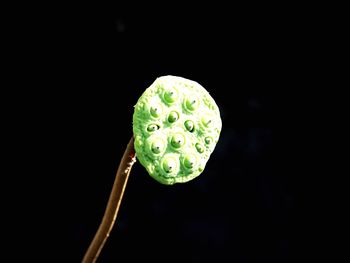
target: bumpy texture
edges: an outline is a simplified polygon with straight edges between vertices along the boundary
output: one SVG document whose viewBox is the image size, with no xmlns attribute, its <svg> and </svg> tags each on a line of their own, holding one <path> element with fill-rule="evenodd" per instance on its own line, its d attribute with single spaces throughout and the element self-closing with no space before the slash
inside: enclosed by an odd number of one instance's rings
<svg viewBox="0 0 350 263">
<path fill-rule="evenodd" d="M 133 118 L 134 145 L 138 159 L 152 177 L 161 183 L 169 185 L 186 182 L 198 176 L 203 171 L 208 160 L 215 147 L 220 135 L 222 124 L 218 107 L 213 99 L 205 89 L 198 83 L 181 77 L 169 76 L 164 76 L 157 79 L 142 95 L 135 106 Z"/>
</svg>

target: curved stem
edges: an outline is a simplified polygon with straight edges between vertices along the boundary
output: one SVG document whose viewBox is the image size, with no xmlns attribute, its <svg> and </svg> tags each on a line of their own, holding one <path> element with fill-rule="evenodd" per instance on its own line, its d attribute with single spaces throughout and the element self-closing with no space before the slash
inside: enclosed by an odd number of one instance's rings
<svg viewBox="0 0 350 263">
<path fill-rule="evenodd" d="M 136 161 L 136 155 L 133 144 L 134 141 L 132 136 L 129 142 L 122 158 L 117 172 L 113 186 L 103 218 L 98 230 L 85 255 L 83 259 L 82 263 L 92 263 L 96 261 L 114 225 L 121 202 L 130 172 L 133 165 Z"/>
</svg>

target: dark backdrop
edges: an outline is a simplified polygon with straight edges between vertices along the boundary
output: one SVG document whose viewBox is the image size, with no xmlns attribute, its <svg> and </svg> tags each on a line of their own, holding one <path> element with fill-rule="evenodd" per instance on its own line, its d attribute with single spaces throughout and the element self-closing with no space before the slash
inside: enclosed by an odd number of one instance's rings
<svg viewBox="0 0 350 263">
<path fill-rule="evenodd" d="M 300 76 L 300 39 L 295 37 L 295 20 L 284 11 L 266 13 L 257 8 L 240 9 L 234 8 L 228 12 L 203 13 L 199 10 L 180 10 L 173 12 L 136 13 L 133 8 L 111 8 L 106 11 L 94 10 L 73 12 L 69 19 L 62 17 L 55 23 L 54 33 L 42 44 L 48 51 L 42 66 L 48 77 L 47 88 L 40 95 L 46 98 L 40 102 L 40 114 L 50 109 L 42 133 L 46 144 L 42 153 L 45 163 L 41 168 L 51 176 L 45 180 L 47 192 L 51 192 L 54 211 L 51 217 L 42 220 L 56 220 L 55 230 L 46 234 L 59 243 L 51 246 L 56 256 L 68 262 L 80 262 L 101 221 L 120 159 L 131 136 L 133 107 L 144 90 L 159 76 L 176 75 L 197 81 L 209 91 L 220 108 L 223 124 L 220 140 L 201 176 L 185 184 L 165 186 L 154 181 L 139 163 L 134 166 L 126 190 L 116 224 L 101 254 L 99 262 L 218 262 L 292 262 L 295 256 L 296 202 L 298 194 L 291 166 L 285 165 L 292 155 L 288 149 L 290 138 L 284 138 L 288 117 L 281 112 Z M 281 138 L 289 142 L 280 144 Z M 54 260 L 50 254 L 48 261 Z"/>
</svg>

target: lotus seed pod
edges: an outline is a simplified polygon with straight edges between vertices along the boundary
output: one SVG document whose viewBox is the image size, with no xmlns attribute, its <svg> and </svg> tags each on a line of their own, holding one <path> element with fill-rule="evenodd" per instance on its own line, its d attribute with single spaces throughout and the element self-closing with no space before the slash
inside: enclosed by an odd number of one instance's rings
<svg viewBox="0 0 350 263">
<path fill-rule="evenodd" d="M 146 169 L 151 176 L 162 184 L 171 185 L 177 183 L 183 183 L 193 179 L 202 173 L 211 154 L 215 148 L 219 138 L 222 126 L 219 109 L 213 98 L 209 94 L 201 85 L 196 82 L 181 77 L 171 76 L 164 76 L 156 79 L 152 85 L 146 89 L 135 106 L 133 121 L 134 144 L 137 158 Z"/>
</svg>

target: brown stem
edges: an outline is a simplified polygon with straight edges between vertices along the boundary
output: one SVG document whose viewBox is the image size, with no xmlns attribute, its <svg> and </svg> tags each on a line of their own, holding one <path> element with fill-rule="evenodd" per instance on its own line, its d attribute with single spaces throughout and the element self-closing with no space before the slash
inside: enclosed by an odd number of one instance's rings
<svg viewBox="0 0 350 263">
<path fill-rule="evenodd" d="M 133 136 L 129 142 L 120 163 L 113 186 L 103 218 L 98 230 L 85 255 L 83 259 L 82 263 L 95 263 L 114 225 L 124 192 L 130 172 L 133 165 L 136 161 L 136 155 L 133 144 Z"/>
</svg>

